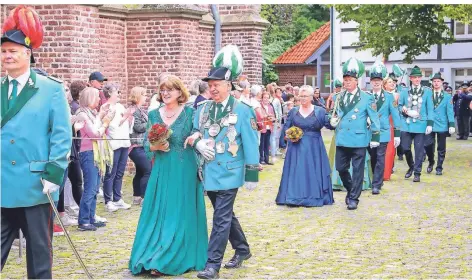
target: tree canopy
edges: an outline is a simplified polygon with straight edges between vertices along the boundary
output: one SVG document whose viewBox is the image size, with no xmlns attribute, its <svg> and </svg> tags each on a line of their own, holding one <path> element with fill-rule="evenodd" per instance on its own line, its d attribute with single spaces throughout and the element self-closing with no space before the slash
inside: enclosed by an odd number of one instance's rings
<svg viewBox="0 0 472 280">
<path fill-rule="evenodd" d="M 266 84 L 278 80 L 278 76 L 271 65 L 273 61 L 285 51 L 316 30 L 329 20 L 329 8 L 324 5 L 318 5 L 314 4 L 308 5 L 284 4 L 263 4 L 261 10 L 261 16 L 271 23 L 268 29 L 264 32 L 262 52 L 263 52 L 263 83 Z"/>
<path fill-rule="evenodd" d="M 449 44 L 455 41 L 454 35 L 449 27 L 445 22 L 446 18 L 467 23 L 472 20 L 472 5 L 463 4 L 455 5 L 449 4 L 427 5 L 369 5 L 365 4 L 357 5 L 334 5 L 342 22 L 346 22 L 353 21 L 358 23 L 359 41 L 352 45 L 359 46 L 359 50 L 371 49 L 373 56 L 382 55 L 387 58 L 391 53 L 402 50 L 405 62 L 411 63 L 416 56 L 430 51 L 431 46 L 439 44 Z"/>
</svg>

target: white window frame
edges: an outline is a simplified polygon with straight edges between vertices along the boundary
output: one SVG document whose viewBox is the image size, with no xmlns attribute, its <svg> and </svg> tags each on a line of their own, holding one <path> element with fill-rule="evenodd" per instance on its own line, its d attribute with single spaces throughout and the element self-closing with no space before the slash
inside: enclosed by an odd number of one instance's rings
<svg viewBox="0 0 472 280">
<path fill-rule="evenodd" d="M 304 75 L 304 85 L 309 85 L 313 87 L 314 88 L 316 87 L 317 81 L 317 76 L 315 75 Z M 307 79 L 308 77 L 312 77 L 313 79 L 313 84 L 309 84 L 307 83 Z"/>
<path fill-rule="evenodd" d="M 472 23 L 466 24 L 461 22 L 455 21 L 454 24 L 454 35 L 456 39 L 465 39 L 472 38 L 472 29 L 470 28 L 469 28 L 472 24 Z M 457 34 L 457 24 L 459 23 L 464 24 L 464 34 Z"/>
</svg>

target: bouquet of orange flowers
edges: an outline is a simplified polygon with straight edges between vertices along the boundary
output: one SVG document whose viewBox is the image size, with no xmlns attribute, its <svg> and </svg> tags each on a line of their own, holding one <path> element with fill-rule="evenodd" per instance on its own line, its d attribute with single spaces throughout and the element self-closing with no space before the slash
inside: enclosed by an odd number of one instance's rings
<svg viewBox="0 0 472 280">
<path fill-rule="evenodd" d="M 301 139 L 303 135 L 303 131 L 301 128 L 294 126 L 293 126 L 286 130 L 286 135 L 287 139 L 291 141 L 292 142 L 297 142 Z"/>
<path fill-rule="evenodd" d="M 170 137 L 172 133 L 172 130 L 165 124 L 154 124 L 150 129 L 148 134 L 148 138 L 149 142 L 153 145 L 160 144 L 162 144 L 167 141 Z"/>
</svg>

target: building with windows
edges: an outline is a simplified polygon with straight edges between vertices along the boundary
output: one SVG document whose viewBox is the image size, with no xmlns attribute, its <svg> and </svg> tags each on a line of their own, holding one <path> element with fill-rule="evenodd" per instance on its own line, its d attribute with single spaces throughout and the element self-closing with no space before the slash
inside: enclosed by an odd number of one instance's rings
<svg viewBox="0 0 472 280">
<path fill-rule="evenodd" d="M 398 64 L 404 69 L 410 70 L 414 65 L 418 65 L 423 71 L 424 76 L 423 84 L 429 83 L 429 77 L 432 73 L 441 72 L 444 79 L 454 88 L 459 87 L 462 81 L 472 81 L 472 24 L 466 24 L 449 20 L 445 20 L 455 35 L 455 42 L 447 45 L 438 45 L 432 46 L 429 53 L 424 53 L 418 56 L 410 65 L 403 62 L 402 50 L 391 54 L 385 62 L 388 70 L 391 71 L 392 64 Z M 341 66 L 346 60 L 353 56 L 363 61 L 367 69 L 374 63 L 376 59 L 383 59 L 379 56 L 375 58 L 369 50 L 357 51 L 358 47 L 352 46 L 358 39 L 358 34 L 355 22 L 341 23 L 337 16 L 336 10 L 332 31 L 334 36 L 333 41 L 333 68 L 334 76 L 338 77 L 342 76 L 342 71 Z M 360 86 L 370 90 L 370 81 L 367 70 L 366 73 L 360 82 Z M 408 77 L 404 76 L 403 81 L 408 84 Z"/>
</svg>

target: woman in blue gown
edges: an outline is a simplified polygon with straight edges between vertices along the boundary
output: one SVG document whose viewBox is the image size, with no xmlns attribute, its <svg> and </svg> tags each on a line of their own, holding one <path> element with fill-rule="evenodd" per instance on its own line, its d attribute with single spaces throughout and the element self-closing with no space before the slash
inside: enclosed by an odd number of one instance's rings
<svg viewBox="0 0 472 280">
<path fill-rule="evenodd" d="M 324 108 L 310 104 L 313 97 L 314 89 L 310 86 L 302 86 L 299 95 L 301 106 L 295 108 L 290 111 L 283 129 L 285 131 L 293 126 L 299 127 L 304 133 L 301 139 L 296 142 L 289 142 L 287 149 L 279 191 L 276 200 L 276 204 L 281 205 L 316 207 L 333 204 L 334 202 L 331 178 L 331 170 L 327 154 L 320 130 L 324 127 L 331 128 Z"/>
</svg>

